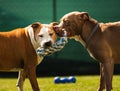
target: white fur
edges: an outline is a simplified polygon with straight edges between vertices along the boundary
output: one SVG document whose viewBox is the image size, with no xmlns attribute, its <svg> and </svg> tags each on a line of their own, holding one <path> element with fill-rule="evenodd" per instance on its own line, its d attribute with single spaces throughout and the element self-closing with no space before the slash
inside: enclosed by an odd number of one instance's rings
<svg viewBox="0 0 120 91">
<path fill-rule="evenodd" d="M 30 26 L 29 26 L 26 28 L 30 37 L 30 39 L 33 45 L 34 49 L 36 49 L 40 46 L 39 45 L 35 39 L 33 38 L 35 38 L 34 35 L 33 28 Z"/>
<path fill-rule="evenodd" d="M 32 27 L 31 26 L 27 26 L 29 27 L 26 27 L 26 31 L 27 30 L 30 37 L 31 42 L 35 50 L 39 47 L 43 47 L 44 45 L 44 43 L 51 41 L 52 43 L 53 45 L 54 43 L 54 42 L 50 35 L 49 34 L 49 29 L 46 27 L 41 28 L 40 32 L 35 36 L 34 37 L 34 32 Z M 42 60 L 44 58 L 37 55 L 38 61 L 38 65 Z M 39 35 L 42 35 L 44 37 L 39 37 Z M 45 25 L 45 24 L 44 23 L 44 25 Z M 35 40 L 35 38 L 36 38 L 36 39 Z M 37 52 L 36 51 L 36 53 L 37 53 Z"/>
<path fill-rule="evenodd" d="M 44 47 L 44 44 L 47 42 L 51 41 L 53 45 L 54 40 L 53 42 L 53 40 L 49 34 L 49 29 L 45 27 L 43 27 L 42 29 L 41 27 L 40 33 L 39 31 L 38 35 L 42 35 L 44 37 L 40 38 L 38 36 L 38 41 L 41 43 L 39 45 L 42 47 Z"/>
<path fill-rule="evenodd" d="M 36 40 L 35 42 L 33 29 L 31 26 L 27 26 L 29 27 L 26 27 L 26 31 L 27 30 L 32 44 L 35 50 L 36 52 L 36 50 L 39 46 L 37 42 Z M 44 57 L 41 57 L 37 55 L 38 65 L 40 62 L 41 64 L 41 62 L 43 58 Z M 37 54 L 37 52 L 35 53 Z"/>
</svg>

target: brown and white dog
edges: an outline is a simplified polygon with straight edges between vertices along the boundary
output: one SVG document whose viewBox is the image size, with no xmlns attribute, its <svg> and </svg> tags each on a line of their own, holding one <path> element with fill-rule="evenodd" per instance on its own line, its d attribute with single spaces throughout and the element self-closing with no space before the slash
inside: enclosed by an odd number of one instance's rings
<svg viewBox="0 0 120 91">
<path fill-rule="evenodd" d="M 36 52 L 36 49 L 39 47 L 43 47 L 47 48 L 52 46 L 56 40 L 56 35 L 53 29 L 54 23 L 48 24 L 34 23 L 30 25 L 29 26 L 24 28 L 20 28 L 13 30 L 9 32 L 0 32 L 0 70 L 4 71 L 8 71 L 19 70 L 18 83 L 17 81 L 18 91 L 23 91 L 23 84 L 27 75 L 28 79 L 29 78 L 33 91 L 40 91 L 38 85 L 36 78 L 36 66 L 42 61 L 43 57 L 38 56 Z"/>
<path fill-rule="evenodd" d="M 94 19 L 89 16 L 87 12 L 82 12 L 74 11 L 76 12 L 71 12 L 63 16 L 60 22 L 60 24 L 55 26 L 54 29 L 59 36 L 62 36 L 63 30 L 65 30 L 67 31 L 67 35 L 69 38 L 73 38 L 78 41 L 82 43 L 86 48 L 92 57 L 93 57 L 100 62 L 100 76 L 101 74 L 100 82 L 100 86 L 98 90 L 99 91 L 103 91 L 103 90 L 106 86 L 106 91 L 111 91 L 112 87 L 112 81 L 114 66 L 115 63 L 120 63 L 120 22 L 106 23 L 99 23 Z"/>
</svg>

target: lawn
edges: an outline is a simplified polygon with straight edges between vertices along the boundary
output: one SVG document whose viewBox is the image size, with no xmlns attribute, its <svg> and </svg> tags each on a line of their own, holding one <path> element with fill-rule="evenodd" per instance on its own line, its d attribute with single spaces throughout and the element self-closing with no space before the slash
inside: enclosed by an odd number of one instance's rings
<svg viewBox="0 0 120 91">
<path fill-rule="evenodd" d="M 37 79 L 39 84 L 39 86 L 41 89 L 41 91 L 96 91 L 97 87 L 98 89 L 99 81 L 99 76 L 76 76 L 77 82 L 75 83 L 59 84 L 54 84 L 54 77 L 41 77 Z M 16 84 L 17 78 L 0 78 L 0 91 L 17 91 Z M 113 81 L 113 90 L 111 91 L 120 91 L 120 76 L 118 75 L 116 76 L 114 76 Z M 24 86 L 24 91 L 32 91 L 30 84 L 28 79 L 26 79 Z"/>
</svg>

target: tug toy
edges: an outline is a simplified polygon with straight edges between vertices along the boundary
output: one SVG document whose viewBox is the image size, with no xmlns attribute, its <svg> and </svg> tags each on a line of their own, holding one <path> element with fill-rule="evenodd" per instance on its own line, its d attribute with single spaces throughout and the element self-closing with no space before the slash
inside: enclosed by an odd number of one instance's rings
<svg viewBox="0 0 120 91">
<path fill-rule="evenodd" d="M 69 76 L 71 77 L 63 77 L 59 78 L 61 77 L 56 77 L 54 78 L 54 82 L 55 84 L 62 83 L 76 83 L 76 78 L 73 76 Z"/>
<path fill-rule="evenodd" d="M 47 55 L 49 55 L 55 52 L 59 51 L 64 47 L 67 42 L 67 38 L 66 35 L 67 37 L 66 31 L 64 31 L 63 35 L 64 36 L 60 38 L 53 46 L 54 47 L 46 48 L 40 47 L 37 49 L 37 53 L 38 55 L 43 57 Z"/>
</svg>

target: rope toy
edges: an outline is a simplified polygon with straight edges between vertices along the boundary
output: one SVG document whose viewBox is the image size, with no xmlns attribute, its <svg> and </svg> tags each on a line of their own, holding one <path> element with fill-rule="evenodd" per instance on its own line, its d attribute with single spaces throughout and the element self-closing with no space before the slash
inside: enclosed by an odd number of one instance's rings
<svg viewBox="0 0 120 91">
<path fill-rule="evenodd" d="M 67 38 L 66 35 L 67 35 L 66 31 L 64 31 L 63 35 L 64 36 L 60 38 L 52 47 L 48 48 L 39 47 L 37 50 L 37 53 L 38 55 L 43 57 L 47 55 L 53 54 L 55 52 L 59 51 L 64 47 L 67 42 Z"/>
</svg>

